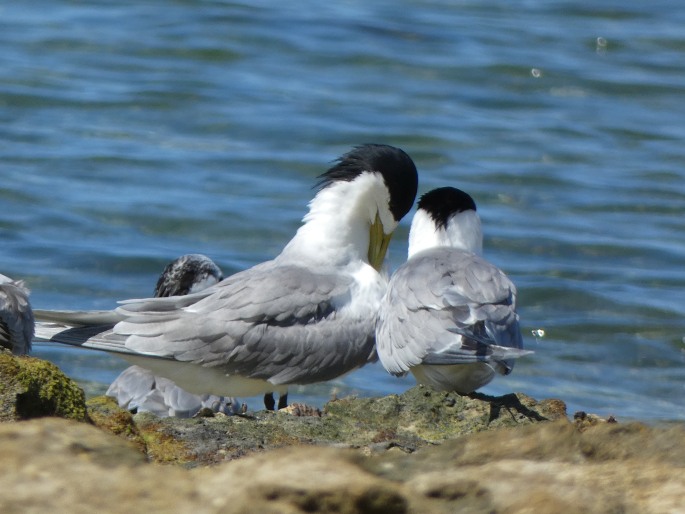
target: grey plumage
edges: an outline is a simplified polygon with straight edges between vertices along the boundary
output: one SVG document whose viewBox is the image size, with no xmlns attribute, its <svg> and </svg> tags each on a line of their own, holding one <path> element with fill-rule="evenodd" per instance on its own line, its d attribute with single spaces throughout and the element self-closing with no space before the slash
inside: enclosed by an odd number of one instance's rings
<svg viewBox="0 0 685 514">
<path fill-rule="evenodd" d="M 240 413 L 244 407 L 233 398 L 207 394 L 198 395 L 189 393 L 179 387 L 173 382 L 163 377 L 157 376 L 152 372 L 139 366 L 130 366 L 120 374 L 107 390 L 106 395 L 116 399 L 120 407 L 139 412 L 150 412 L 160 417 L 191 417 L 197 414 L 201 409 L 209 409 L 214 412 L 219 412 L 229 415 Z"/>
<path fill-rule="evenodd" d="M 522 348 L 522 340 L 515 310 L 516 288 L 500 270 L 474 254 L 450 248 L 435 248 L 420 252 L 396 271 L 391 280 L 386 299 L 381 308 L 379 327 L 379 339 L 386 342 L 392 333 L 393 343 L 388 356 L 383 362 L 392 374 L 402 374 L 418 364 L 462 364 L 506 358 L 506 351 L 498 347 Z M 513 367 L 513 363 L 502 362 L 503 369 Z"/>
<path fill-rule="evenodd" d="M 204 408 L 227 414 L 239 413 L 243 407 L 235 398 L 206 394 L 193 394 L 186 391 L 167 378 L 156 375 L 150 370 L 134 365 L 126 369 L 115 379 L 105 394 L 116 399 L 120 407 L 139 412 L 151 412 L 161 417 L 192 417 Z M 200 291 L 217 283 L 224 278 L 219 267 L 209 257 L 199 254 L 188 254 L 180 257 L 169 263 L 161 273 L 154 291 L 154 297 L 162 297 L 187 294 L 192 291 Z"/>
<path fill-rule="evenodd" d="M 407 262 L 393 274 L 380 309 L 377 330 L 377 350 L 382 364 L 393 375 L 404 375 L 410 370 L 419 381 L 440 389 L 468 393 L 489 382 L 495 373 L 508 374 L 514 367 L 514 359 L 530 353 L 524 350 L 516 307 L 516 288 L 503 272 L 469 249 L 480 245 L 480 225 L 475 213 L 475 205 L 445 213 L 445 206 L 441 203 L 435 206 L 425 200 L 414 219 L 411 239 L 418 241 L 425 236 L 414 231 L 426 231 L 425 240 L 416 243 Z M 445 202 L 445 190 L 431 197 L 427 200 Z M 436 211 L 445 219 L 442 228 L 435 218 Z M 473 242 L 463 245 L 465 239 Z M 471 235 L 471 228 L 478 233 Z"/>
<path fill-rule="evenodd" d="M 334 273 L 316 272 L 294 265 L 280 266 L 272 262 L 231 276 L 205 292 L 190 296 L 166 298 L 164 302 L 154 300 L 125 302 L 117 310 L 124 318 L 113 329 L 88 342 L 109 344 L 112 349 L 169 358 L 179 361 L 201 363 L 206 366 L 220 366 L 224 373 L 241 375 L 250 378 L 268 380 L 275 385 L 294 383 L 306 384 L 335 378 L 344 370 L 364 365 L 373 354 L 373 318 L 350 319 L 347 323 L 339 323 L 341 315 L 334 310 L 335 302 L 343 302 L 349 298 L 352 278 Z M 177 308 L 189 304 L 189 309 Z"/>
<path fill-rule="evenodd" d="M 17 355 L 24 355 L 30 353 L 34 330 L 34 318 L 29 299 L 29 290 L 21 280 L 15 281 L 4 275 L 0 274 L 0 346 L 5 347 Z"/>
<path fill-rule="evenodd" d="M 37 318 L 51 323 L 37 325 L 38 338 L 118 352 L 128 360 L 174 380 L 181 387 L 195 393 L 233 394 L 244 396 L 273 391 L 284 392 L 288 384 L 306 384 L 333 379 L 374 359 L 374 331 L 378 306 L 386 286 L 385 278 L 379 274 L 390 238 L 400 219 L 410 209 L 416 193 L 417 173 L 411 158 L 401 150 L 385 145 L 362 145 L 341 157 L 323 176 L 320 187 L 298 232 L 275 259 L 236 274 L 203 291 L 183 296 L 123 301 L 112 315 L 118 321 L 112 328 L 88 326 L 88 315 L 67 312 L 37 313 Z M 100 313 L 92 318 L 94 322 L 107 318 Z"/>
</svg>

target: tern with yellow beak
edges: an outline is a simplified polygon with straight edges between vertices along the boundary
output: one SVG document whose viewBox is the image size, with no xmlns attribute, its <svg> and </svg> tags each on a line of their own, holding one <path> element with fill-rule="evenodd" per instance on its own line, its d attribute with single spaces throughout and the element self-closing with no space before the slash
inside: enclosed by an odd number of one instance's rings
<svg viewBox="0 0 685 514">
<path fill-rule="evenodd" d="M 393 232 L 401 219 L 411 209 L 417 190 L 417 170 L 412 160 L 403 150 L 387 145 L 367 144 L 353 148 L 320 177 L 319 188 L 297 233 L 276 258 L 233 275 L 206 290 L 188 295 L 123 301 L 116 310 L 88 313 L 69 311 L 36 311 L 36 340 L 59 342 L 118 353 L 129 361 L 149 369 L 193 393 L 238 396 L 247 396 L 274 391 L 285 393 L 289 384 L 307 384 L 335 379 L 375 358 L 374 333 L 379 306 L 387 285 L 387 279 L 379 273 Z"/>
</svg>

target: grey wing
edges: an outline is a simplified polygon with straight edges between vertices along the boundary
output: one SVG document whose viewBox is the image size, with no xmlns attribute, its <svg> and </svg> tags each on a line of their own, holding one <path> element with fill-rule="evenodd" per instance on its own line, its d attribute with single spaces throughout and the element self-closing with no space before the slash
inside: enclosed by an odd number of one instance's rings
<svg viewBox="0 0 685 514">
<path fill-rule="evenodd" d="M 377 332 L 379 357 L 390 373 L 400 374 L 419 364 L 462 364 L 479 361 L 495 361 L 506 367 L 514 366 L 509 360 L 530 353 L 522 350 L 523 345 L 516 308 L 516 288 L 500 270 L 476 255 L 449 248 L 441 248 L 423 252 L 403 265 L 391 279 L 387 295 L 380 312 Z"/>
<path fill-rule="evenodd" d="M 333 273 L 317 273 L 296 265 L 277 265 L 272 261 L 232 276 L 203 292 L 210 291 L 207 296 L 182 308 L 170 309 L 161 301 L 169 298 L 125 302 L 117 311 L 126 318 L 115 326 L 109 340 L 124 336 L 126 348 L 135 352 L 211 366 L 220 366 L 228 372 L 252 378 L 266 379 L 275 384 L 305 383 L 330 379 L 365 363 L 373 352 L 373 330 L 376 315 L 353 319 L 343 319 L 341 309 L 351 298 L 352 277 Z"/>
<path fill-rule="evenodd" d="M 82 311 L 68 310 L 45 310 L 35 309 L 34 316 L 37 321 L 44 322 L 51 322 L 71 326 L 113 325 L 124 318 L 113 310 Z"/>
<path fill-rule="evenodd" d="M 413 268 L 412 263 L 406 263 L 395 272 L 391 278 L 387 291 L 381 303 L 376 330 L 376 348 L 381 363 L 389 373 L 396 375 L 404 375 L 413 367 L 421 363 L 425 357 L 428 350 L 427 341 L 432 341 L 446 336 L 440 323 L 436 323 L 429 306 L 424 306 L 422 302 L 426 301 L 431 302 L 430 298 L 418 298 L 412 282 Z M 437 311 L 439 304 L 432 302 L 431 304 Z"/>
<path fill-rule="evenodd" d="M 28 298 L 29 292 L 23 281 L 13 281 L 8 279 L 0 284 L 0 345 L 9 349 L 15 354 L 21 355 L 29 353 L 34 332 L 34 321 L 33 312 Z"/>
<path fill-rule="evenodd" d="M 131 354 L 136 352 L 126 346 L 126 337 L 114 334 L 112 330 L 115 324 L 127 318 L 125 311 L 116 310 L 79 311 L 71 310 L 34 310 L 36 321 L 35 330 L 35 339 L 44 342 L 57 342 L 100 350 Z M 189 295 L 164 298 L 154 298 L 138 300 L 129 300 L 121 302 L 125 305 L 130 303 L 142 309 L 149 304 L 154 305 L 154 309 L 161 313 L 173 312 L 193 304 L 212 293 L 207 290 Z"/>
</svg>

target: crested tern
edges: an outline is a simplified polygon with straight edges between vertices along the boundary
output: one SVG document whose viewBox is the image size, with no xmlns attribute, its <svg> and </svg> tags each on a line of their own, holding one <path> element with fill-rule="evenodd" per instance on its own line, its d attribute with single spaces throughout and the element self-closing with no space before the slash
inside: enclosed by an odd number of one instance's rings
<svg viewBox="0 0 685 514">
<path fill-rule="evenodd" d="M 190 393 L 245 396 L 275 391 L 284 394 L 289 384 L 308 384 L 336 378 L 375 359 L 374 334 L 378 309 L 388 281 L 380 272 L 392 233 L 414 203 L 418 180 L 415 164 L 405 152 L 389 145 L 367 144 L 356 147 L 341 157 L 320 179 L 317 191 L 298 231 L 277 257 L 229 277 L 207 289 L 184 296 L 127 300 L 113 311 L 36 311 L 36 340 L 48 340 L 119 353 L 123 358 L 168 378 Z"/>
<path fill-rule="evenodd" d="M 418 382 L 442 390 L 470 393 L 490 382 L 496 372 L 505 375 L 513 371 L 514 359 L 533 352 L 524 351 L 516 305 L 516 288 L 503 272 L 482 258 L 482 231 L 474 200 L 466 193 L 451 186 L 431 190 L 421 197 L 410 228 L 408 259 L 392 276 L 380 308 L 376 335 L 378 356 L 385 369 L 393 375 L 401 376 L 411 371 Z"/>
<path fill-rule="evenodd" d="M 0 274 L 0 346 L 9 349 L 14 355 L 25 355 L 29 353 L 34 335 L 34 318 L 29 299 L 29 290 L 21 280 L 13 280 L 4 275 Z"/>
</svg>

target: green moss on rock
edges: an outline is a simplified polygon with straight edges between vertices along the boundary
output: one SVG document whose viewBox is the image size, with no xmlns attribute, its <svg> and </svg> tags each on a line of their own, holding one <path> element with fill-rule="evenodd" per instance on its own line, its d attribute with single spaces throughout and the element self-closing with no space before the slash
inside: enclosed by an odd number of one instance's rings
<svg viewBox="0 0 685 514">
<path fill-rule="evenodd" d="M 185 427 L 186 423 L 176 425 L 175 421 L 189 422 L 196 422 L 196 419 L 161 418 L 149 413 L 139 413 L 134 416 L 136 426 L 145 445 L 148 458 L 152 461 L 163 464 L 173 464 L 191 467 L 194 461 L 196 460 L 192 452 L 192 443 L 185 437 L 185 433 L 192 432 Z M 174 423 L 175 427 L 168 431 L 170 422 Z"/>
<path fill-rule="evenodd" d="M 160 418 L 148 413 L 138 413 L 131 418 L 144 443 L 148 457 L 152 461 L 178 464 L 188 467 L 212 464 L 278 448 L 311 445 L 359 448 L 366 454 L 380 453 L 394 448 L 404 453 L 410 453 L 418 449 L 468 434 L 502 427 L 527 425 L 566 417 L 564 403 L 556 400 L 536 401 L 522 394 L 491 397 L 484 395 L 463 396 L 456 394 L 439 393 L 423 387 L 415 387 L 401 395 L 393 395 L 377 398 L 347 398 L 330 402 L 324 408 L 322 414 L 314 409 L 299 408 L 290 410 L 298 413 L 309 412 L 313 415 L 300 415 L 284 412 L 259 411 L 245 416 L 230 416 L 220 415 L 187 419 Z"/>
<path fill-rule="evenodd" d="M 87 420 L 84 392 L 55 365 L 43 360 L 26 356 L 15 356 L 3 350 L 0 354 L 0 421 L 21 420 L 49 416 L 54 416 L 81 421 Z"/>
<path fill-rule="evenodd" d="M 129 411 L 118 406 L 117 401 L 113 398 L 106 396 L 99 396 L 89 399 L 86 403 L 89 418 L 94 425 L 104 430 L 133 443 L 142 453 L 147 453 L 147 448 L 144 439 L 141 435 L 133 420 L 133 416 Z"/>
</svg>

